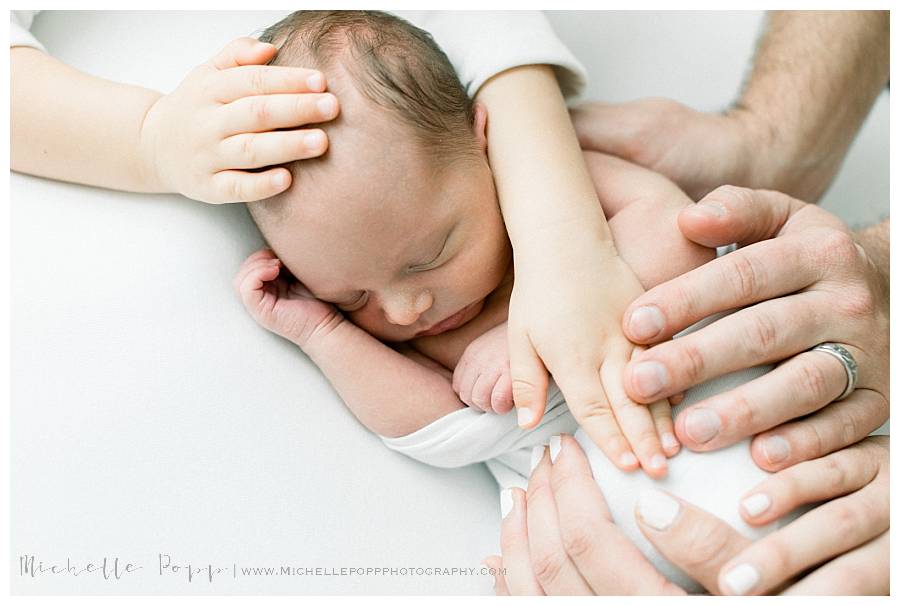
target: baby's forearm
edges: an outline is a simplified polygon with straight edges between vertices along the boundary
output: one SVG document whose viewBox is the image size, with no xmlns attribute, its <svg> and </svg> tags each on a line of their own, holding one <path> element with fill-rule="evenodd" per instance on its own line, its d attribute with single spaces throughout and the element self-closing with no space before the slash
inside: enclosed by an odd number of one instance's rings
<svg viewBox="0 0 900 606">
<path fill-rule="evenodd" d="M 350 322 L 344 321 L 330 333 L 306 344 L 304 350 L 325 375 L 351 411 L 369 430 L 386 437 L 397 437 L 409 434 L 454 411 L 465 407 L 453 390 L 449 378 L 435 369 L 431 369 L 392 349 Z"/>
</svg>

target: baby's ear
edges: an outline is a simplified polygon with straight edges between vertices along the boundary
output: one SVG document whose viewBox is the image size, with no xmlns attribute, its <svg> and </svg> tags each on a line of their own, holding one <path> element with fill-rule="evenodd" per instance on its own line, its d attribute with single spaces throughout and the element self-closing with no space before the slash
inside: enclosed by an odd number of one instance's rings
<svg viewBox="0 0 900 606">
<path fill-rule="evenodd" d="M 487 146 L 487 110 L 483 103 L 475 101 L 474 106 L 474 122 L 473 129 L 482 152 L 486 152 Z"/>
</svg>

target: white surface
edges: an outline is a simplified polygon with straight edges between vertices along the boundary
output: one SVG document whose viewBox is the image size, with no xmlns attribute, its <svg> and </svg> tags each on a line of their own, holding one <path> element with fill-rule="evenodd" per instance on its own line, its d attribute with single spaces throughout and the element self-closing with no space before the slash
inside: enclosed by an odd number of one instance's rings
<svg viewBox="0 0 900 606">
<path fill-rule="evenodd" d="M 54 182 L 13 174 L 11 178 L 12 234 L 12 331 L 11 580 L 14 593 L 490 593 L 490 578 L 466 576 L 322 576 L 218 577 L 213 582 L 157 573 L 158 553 L 168 553 L 179 563 L 200 566 L 277 566 L 326 567 L 477 566 L 481 557 L 496 550 L 499 507 L 494 483 L 482 466 L 454 470 L 432 469 L 389 451 L 354 420 L 317 370 L 295 347 L 256 326 L 231 291 L 230 280 L 244 256 L 262 243 L 243 206 L 212 207 L 173 196 L 139 196 Z M 551 20 L 592 76 L 588 97 L 618 100 L 664 94 L 706 110 L 724 106 L 734 95 L 751 54 L 759 13 L 552 13 Z M 105 77 L 170 91 L 193 65 L 213 55 L 227 40 L 273 23 L 281 13 L 82 13 L 40 14 L 33 30 L 50 51 L 74 66 Z M 824 204 L 852 222 L 872 220 L 888 212 L 888 106 L 883 94 Z M 144 565 L 144 569 L 115 582 L 94 574 L 18 577 L 18 557 L 26 553 L 54 563 L 98 561 L 105 556 Z"/>
</svg>

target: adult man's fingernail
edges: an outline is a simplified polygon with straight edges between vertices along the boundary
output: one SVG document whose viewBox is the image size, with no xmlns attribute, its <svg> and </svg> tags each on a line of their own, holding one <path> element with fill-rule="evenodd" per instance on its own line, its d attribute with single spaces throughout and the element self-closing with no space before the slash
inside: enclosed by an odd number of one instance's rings
<svg viewBox="0 0 900 606">
<path fill-rule="evenodd" d="M 672 524 L 679 512 L 680 508 L 680 504 L 668 495 L 658 490 L 652 489 L 647 489 L 639 497 L 637 505 L 638 512 L 645 523 L 656 530 L 665 530 Z"/>
<path fill-rule="evenodd" d="M 718 435 L 721 429 L 721 422 L 719 416 L 711 410 L 700 408 L 688 409 L 684 425 L 687 436 L 698 443 L 705 443 L 711 440 Z"/>
<path fill-rule="evenodd" d="M 761 493 L 757 493 L 746 498 L 741 501 L 742 506 L 749 516 L 756 517 L 768 509 L 771 505 L 771 500 L 768 495 Z"/>
<path fill-rule="evenodd" d="M 634 310 L 631 315 L 629 321 L 629 328 L 630 336 L 636 339 L 645 340 L 650 339 L 658 335 L 664 328 L 665 321 L 661 312 L 656 306 L 642 306 Z"/>
<path fill-rule="evenodd" d="M 505 519 L 512 509 L 514 504 L 511 492 L 511 489 L 507 488 L 501 491 L 500 496 L 501 519 Z"/>
<path fill-rule="evenodd" d="M 534 416 L 533 412 L 529 409 L 525 408 L 518 408 L 517 411 L 517 422 L 520 427 L 524 427 L 530 424 L 533 420 Z"/>
<path fill-rule="evenodd" d="M 640 362 L 634 367 L 632 374 L 637 390 L 641 396 L 648 398 L 653 397 L 664 389 L 669 383 L 668 371 L 664 365 L 656 361 Z"/>
<path fill-rule="evenodd" d="M 688 208 L 690 211 L 710 217 L 715 218 L 720 218 L 725 216 L 727 210 L 720 203 L 711 201 L 702 201 Z"/>
<path fill-rule="evenodd" d="M 734 595 L 744 595 L 757 584 L 760 578 L 759 572 L 752 566 L 748 564 L 740 564 L 728 571 L 724 576 L 723 580 L 729 592 Z"/>
<path fill-rule="evenodd" d="M 764 454 L 769 463 L 776 464 L 788 458 L 790 454 L 790 445 L 787 440 L 780 436 L 773 436 L 768 438 L 764 441 L 762 446 Z"/>
<path fill-rule="evenodd" d="M 550 438 L 549 443 L 550 459 L 552 463 L 555 463 L 561 449 L 561 435 L 555 435 Z"/>
<path fill-rule="evenodd" d="M 544 445 L 540 445 L 533 448 L 531 454 L 530 469 L 532 473 L 536 467 L 540 462 L 543 457 L 545 447 Z"/>
</svg>

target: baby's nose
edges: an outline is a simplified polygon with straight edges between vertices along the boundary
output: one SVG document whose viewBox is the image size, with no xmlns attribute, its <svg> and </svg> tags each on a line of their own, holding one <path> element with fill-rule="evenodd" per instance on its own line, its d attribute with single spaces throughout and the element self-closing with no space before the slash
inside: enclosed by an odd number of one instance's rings
<svg viewBox="0 0 900 606">
<path fill-rule="evenodd" d="M 429 309 L 433 303 L 433 297 L 426 291 L 411 297 L 397 297 L 390 305 L 385 305 L 384 310 L 385 316 L 390 323 L 398 325 L 407 326 L 415 323 L 423 313 Z"/>
</svg>

